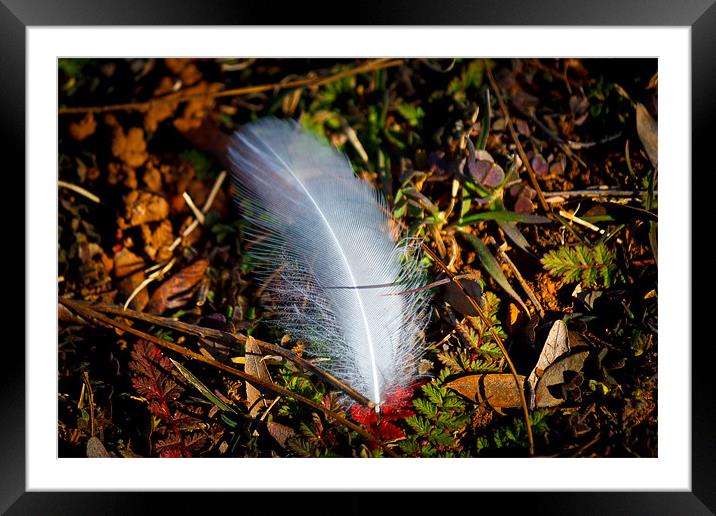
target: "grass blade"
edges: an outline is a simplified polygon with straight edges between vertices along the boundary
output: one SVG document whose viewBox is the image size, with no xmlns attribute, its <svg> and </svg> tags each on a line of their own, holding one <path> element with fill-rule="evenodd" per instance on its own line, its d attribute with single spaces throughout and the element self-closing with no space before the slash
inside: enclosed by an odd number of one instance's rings
<svg viewBox="0 0 716 516">
<path fill-rule="evenodd" d="M 496 259 L 488 248 L 480 239 L 469 233 L 463 232 L 463 235 L 473 247 L 476 251 L 482 266 L 505 291 L 520 305 L 526 314 L 529 314 L 525 304 L 520 297 L 512 287 L 503 272 Z"/>
</svg>

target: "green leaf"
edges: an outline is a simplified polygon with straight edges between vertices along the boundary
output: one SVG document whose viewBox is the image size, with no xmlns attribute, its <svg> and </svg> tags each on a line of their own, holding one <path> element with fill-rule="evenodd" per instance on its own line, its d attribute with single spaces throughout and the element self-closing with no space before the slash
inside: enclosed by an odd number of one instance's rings
<svg viewBox="0 0 716 516">
<path fill-rule="evenodd" d="M 192 385 L 213 404 L 223 411 L 238 415 L 238 412 L 219 398 L 186 368 L 178 362 L 170 358 L 170 359 L 173 364 L 186 380 Z"/>
<path fill-rule="evenodd" d="M 472 214 L 462 218 L 457 222 L 456 226 L 465 226 L 481 220 L 487 220 L 506 221 L 528 223 L 539 224 L 552 222 L 549 218 L 540 215 L 524 214 L 508 211 L 486 211 L 478 213 Z"/>
<path fill-rule="evenodd" d="M 497 261 L 485 244 L 478 238 L 471 234 L 463 232 L 462 234 L 475 249 L 482 266 L 505 291 L 527 312 L 526 306 L 520 297 L 512 287 L 503 272 Z"/>
<path fill-rule="evenodd" d="M 596 287 L 601 279 L 602 286 L 610 287 L 620 280 L 622 276 L 615 262 L 615 256 L 604 243 L 599 243 L 593 248 L 580 244 L 571 248 L 565 247 L 546 253 L 541 260 L 545 268 L 553 275 L 560 276 L 565 283 L 581 282 L 584 287 Z"/>
<path fill-rule="evenodd" d="M 425 113 L 421 107 L 409 104 L 399 104 L 397 107 L 398 112 L 404 117 L 411 127 L 418 127 L 422 118 L 424 117 Z"/>
<path fill-rule="evenodd" d="M 498 221 L 498 225 L 504 232 L 510 240 L 521 249 L 527 253 L 532 254 L 529 249 L 529 243 L 524 236 L 517 226 L 515 222 L 503 221 Z"/>
</svg>

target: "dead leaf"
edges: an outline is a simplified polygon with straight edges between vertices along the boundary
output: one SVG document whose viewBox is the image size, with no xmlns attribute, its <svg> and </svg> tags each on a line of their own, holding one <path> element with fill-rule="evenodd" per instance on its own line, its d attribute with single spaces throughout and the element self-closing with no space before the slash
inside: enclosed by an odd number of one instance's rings
<svg viewBox="0 0 716 516">
<path fill-rule="evenodd" d="M 519 308 L 518 306 L 511 302 L 508 307 L 508 319 L 506 324 L 508 332 L 511 334 L 515 331 L 515 329 L 521 326 L 526 316 L 524 314 Z"/>
<path fill-rule="evenodd" d="M 168 219 L 164 219 L 158 224 L 142 224 L 140 228 L 144 245 L 144 251 L 151 259 L 158 262 L 167 260 L 171 257 L 172 252 L 169 248 L 173 242 L 174 238 L 173 229 L 171 223 Z"/>
<path fill-rule="evenodd" d="M 539 378 L 556 359 L 570 350 L 568 336 L 568 330 L 566 324 L 560 320 L 555 321 L 550 330 L 535 367 L 529 376 L 528 381 L 534 393 Z"/>
<path fill-rule="evenodd" d="M 88 458 L 111 458 L 111 455 L 106 449 L 102 442 L 98 438 L 93 436 L 88 440 L 86 448 L 86 454 Z"/>
<path fill-rule="evenodd" d="M 191 295 L 190 290 L 199 283 L 209 263 L 207 259 L 200 259 L 180 271 L 164 282 L 154 292 L 151 297 L 147 308 L 147 312 L 155 314 L 160 314 L 168 309 L 183 306 L 188 300 Z"/>
<path fill-rule="evenodd" d="M 657 168 L 658 162 L 658 124 L 651 116 L 645 106 L 640 103 L 636 103 L 636 121 L 637 133 L 648 156 L 653 166 Z"/>
<path fill-rule="evenodd" d="M 206 93 L 207 95 L 203 97 L 192 97 L 186 104 L 182 116 L 174 120 L 174 126 L 181 132 L 186 132 L 190 130 L 199 128 L 210 110 L 214 104 L 214 99 L 210 94 L 221 90 L 223 86 L 217 83 L 210 85 L 204 81 L 190 88 L 183 90 L 184 94 L 191 95 L 195 94 Z"/>
<path fill-rule="evenodd" d="M 268 369 L 262 359 L 263 357 L 260 349 L 253 338 L 249 336 L 246 341 L 245 348 L 245 359 L 244 370 L 246 373 L 266 381 L 273 382 Z M 269 403 L 262 391 L 247 382 L 246 385 L 246 391 L 247 403 L 250 408 L 250 416 L 257 417 L 261 411 L 268 407 Z"/>
<path fill-rule="evenodd" d="M 115 277 L 118 279 L 123 278 L 135 272 L 144 268 L 145 264 L 145 260 L 131 252 L 127 247 L 123 247 L 120 251 L 115 254 L 114 259 L 114 267 Z"/>
<path fill-rule="evenodd" d="M 125 277 L 118 282 L 117 286 L 120 293 L 124 299 L 128 299 L 139 285 L 145 280 L 145 274 L 143 270 L 139 270 Z M 143 289 L 138 292 L 132 300 L 129 305 L 130 308 L 137 311 L 143 311 L 149 301 L 149 296 L 146 289 Z"/>
<path fill-rule="evenodd" d="M 92 135 L 96 131 L 97 123 L 92 112 L 90 110 L 80 122 L 71 122 L 68 129 L 72 137 L 77 141 L 81 141 Z"/>
<path fill-rule="evenodd" d="M 519 388 L 513 375 L 508 373 L 496 373 L 494 374 L 474 374 L 461 377 L 446 384 L 446 386 L 451 388 L 475 402 L 480 403 L 485 402 L 495 409 L 519 407 L 521 404 L 519 390 L 524 385 L 525 377 L 517 374 Z"/>
<path fill-rule="evenodd" d="M 135 190 L 138 186 L 135 170 L 125 164 L 115 163 L 113 162 L 108 165 L 108 170 L 107 183 L 113 186 L 118 184 L 122 184 L 131 190 Z"/>
<path fill-rule="evenodd" d="M 116 284 L 121 295 L 124 299 L 128 299 L 139 285 L 145 280 L 145 274 L 143 270 L 145 266 L 145 260 L 131 252 L 127 247 L 123 247 L 114 257 L 114 262 L 115 278 L 121 280 Z M 133 309 L 141 312 L 146 306 L 149 301 L 149 296 L 145 288 L 133 298 L 129 306 Z"/>
<path fill-rule="evenodd" d="M 162 177 L 159 169 L 155 167 L 148 164 L 142 177 L 143 181 L 149 190 L 156 193 L 161 193 L 162 189 Z"/>
<path fill-rule="evenodd" d="M 296 432 L 291 428 L 283 424 L 272 421 L 267 423 L 267 428 L 269 433 L 281 446 L 285 448 L 288 440 L 296 436 Z"/>
<path fill-rule="evenodd" d="M 112 151 L 113 155 L 131 167 L 138 167 L 144 164 L 148 157 L 146 149 L 146 143 L 144 139 L 144 129 L 137 127 L 130 128 L 126 135 L 121 126 L 116 126 L 114 130 L 114 138 L 112 142 Z"/>
<path fill-rule="evenodd" d="M 174 74 L 179 76 L 179 78 L 184 85 L 191 85 L 198 81 L 202 76 L 197 67 L 193 62 L 193 59 L 181 58 L 166 58 L 164 62 L 168 69 Z"/>
<path fill-rule="evenodd" d="M 541 408 L 556 406 L 562 403 L 563 399 L 554 397 L 549 391 L 549 387 L 556 386 L 563 384 L 568 380 L 564 378 L 564 372 L 569 371 L 580 372 L 583 368 L 585 361 L 590 351 L 580 351 L 560 358 L 547 368 L 537 384 L 534 397 L 534 406 Z"/>
<path fill-rule="evenodd" d="M 123 218 L 118 219 L 118 225 L 120 229 L 124 229 L 151 222 L 158 222 L 168 217 L 169 213 L 169 206 L 166 200 L 162 196 L 149 192 L 140 192 L 135 190 L 130 192 L 124 196 L 123 200 L 125 205 L 125 213 Z"/>
<path fill-rule="evenodd" d="M 144 124 L 145 130 L 152 132 L 156 131 L 160 123 L 173 115 L 179 104 L 178 102 L 172 102 L 165 100 L 165 98 L 178 96 L 178 93 L 174 93 L 176 81 L 169 77 L 163 77 L 160 81 L 159 85 L 154 91 L 154 97 L 164 97 L 157 101 L 152 101 L 145 115 Z"/>
</svg>

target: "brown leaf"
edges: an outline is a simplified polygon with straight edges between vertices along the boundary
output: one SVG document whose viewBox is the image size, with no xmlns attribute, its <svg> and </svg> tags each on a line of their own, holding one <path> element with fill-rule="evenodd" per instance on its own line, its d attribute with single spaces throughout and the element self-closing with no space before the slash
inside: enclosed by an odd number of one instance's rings
<svg viewBox="0 0 716 516">
<path fill-rule="evenodd" d="M 126 136 L 121 126 L 116 126 L 114 130 L 114 138 L 112 142 L 112 151 L 113 155 L 131 167 L 138 167 L 144 164 L 148 157 L 146 149 L 146 143 L 144 139 L 144 132 L 142 128 L 136 127 L 130 128 Z"/>
<path fill-rule="evenodd" d="M 156 193 L 161 193 L 162 189 L 162 177 L 159 169 L 155 167 L 148 164 L 142 177 L 143 181 L 149 190 Z"/>
<path fill-rule="evenodd" d="M 524 385 L 525 377 L 517 374 L 519 388 L 513 375 L 508 373 L 496 373 L 494 374 L 474 374 L 461 377 L 446 384 L 449 387 L 477 403 L 485 402 L 495 409 L 519 407 L 521 404 L 519 390 Z"/>
<path fill-rule="evenodd" d="M 115 163 L 113 162 L 108 165 L 108 170 L 107 183 L 111 185 L 123 184 L 123 185 L 132 190 L 136 189 L 138 186 L 135 170 L 125 164 Z"/>
<path fill-rule="evenodd" d="M 525 317 L 524 313 L 520 310 L 518 306 L 511 302 L 508 307 L 508 317 L 506 325 L 507 329 L 510 334 L 514 332 L 516 328 L 520 327 L 523 324 Z"/>
<path fill-rule="evenodd" d="M 561 320 L 558 320 L 553 323 L 535 367 L 529 376 L 528 381 L 534 393 L 539 378 L 554 361 L 560 356 L 568 352 L 570 349 L 568 337 L 568 330 L 565 323 Z"/>
<path fill-rule="evenodd" d="M 651 116 L 646 108 L 640 102 L 636 106 L 636 123 L 638 135 L 653 166 L 657 168 L 658 162 L 658 124 Z"/>
<path fill-rule="evenodd" d="M 114 255 L 114 268 L 115 276 L 118 280 L 144 268 L 145 260 L 133 253 L 128 248 L 124 247 Z"/>
<path fill-rule="evenodd" d="M 285 448 L 288 440 L 296 436 L 296 432 L 291 428 L 285 425 L 278 423 L 274 421 L 267 422 L 267 428 L 269 433 L 281 446 Z"/>
<path fill-rule="evenodd" d="M 173 229 L 169 220 L 165 219 L 158 224 L 143 224 L 140 226 L 142 237 L 144 244 L 144 250 L 149 257 L 155 261 L 164 261 L 170 258 L 173 253 L 169 249 L 174 240 Z"/>
<path fill-rule="evenodd" d="M 143 270 L 138 270 L 118 282 L 117 286 L 120 293 L 126 300 L 145 279 L 145 274 Z M 132 309 L 138 311 L 142 311 L 146 306 L 149 301 L 149 296 L 146 289 L 142 289 L 132 300 L 129 306 Z"/>
<path fill-rule="evenodd" d="M 590 351 L 581 351 L 569 355 L 563 356 L 547 368 L 537 384 L 534 402 L 535 406 L 540 408 L 555 406 L 561 404 L 564 400 L 553 396 L 549 391 L 549 387 L 561 385 L 566 382 L 563 374 L 568 371 L 580 372 Z"/>
<path fill-rule="evenodd" d="M 147 309 L 148 313 L 159 314 L 170 308 L 175 308 L 185 305 L 191 294 L 189 291 L 201 280 L 209 263 L 207 259 L 200 259 L 175 274 L 154 291 L 151 297 Z"/>
<path fill-rule="evenodd" d="M 106 449 L 102 442 L 98 438 L 93 436 L 88 440 L 86 448 L 86 454 L 88 458 L 109 458 L 113 456 L 109 453 Z"/>
<path fill-rule="evenodd" d="M 92 112 L 90 110 L 80 122 L 71 122 L 69 125 L 69 131 L 72 137 L 76 140 L 81 141 L 92 135 L 96 131 L 97 123 Z"/>
<path fill-rule="evenodd" d="M 245 350 L 245 360 L 244 371 L 248 374 L 255 376 L 265 381 L 272 382 L 270 374 L 262 358 L 262 353 L 254 338 L 250 336 L 246 339 Z M 269 403 L 262 391 L 247 382 L 246 389 L 247 402 L 250 409 L 250 415 L 254 417 L 258 416 L 262 410 L 268 407 Z"/>
<path fill-rule="evenodd" d="M 124 196 L 125 212 L 124 217 L 118 220 L 118 225 L 120 229 L 124 229 L 151 222 L 158 222 L 168 217 L 169 213 L 169 206 L 164 197 L 148 192 L 140 192 L 135 190 L 130 192 Z"/>
<path fill-rule="evenodd" d="M 204 119 L 214 104 L 214 98 L 208 95 L 205 97 L 192 97 L 186 104 L 181 117 L 174 120 L 174 126 L 181 132 L 186 132 L 200 127 Z M 209 94 L 221 90 L 223 86 L 217 83 L 209 85 L 207 82 L 203 81 L 192 87 L 183 90 L 183 93 L 188 95 L 192 94 L 205 93 Z"/>
</svg>

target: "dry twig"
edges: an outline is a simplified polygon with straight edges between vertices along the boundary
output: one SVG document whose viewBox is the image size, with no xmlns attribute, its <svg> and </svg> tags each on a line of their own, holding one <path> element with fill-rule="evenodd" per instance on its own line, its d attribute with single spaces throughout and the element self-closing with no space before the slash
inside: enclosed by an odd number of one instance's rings
<svg viewBox="0 0 716 516">
<path fill-rule="evenodd" d="M 244 87 L 215 92 L 209 92 L 195 93 L 177 96 L 168 95 L 143 102 L 134 102 L 102 106 L 78 107 L 61 107 L 58 111 L 59 115 L 74 114 L 80 114 L 89 112 L 98 113 L 117 111 L 147 111 L 153 104 L 168 102 L 172 103 L 183 102 L 199 98 L 216 98 L 234 96 L 240 96 L 270 91 L 278 91 L 286 89 L 304 87 L 315 87 L 330 83 L 348 77 L 359 74 L 400 65 L 404 62 L 398 59 L 380 58 L 371 61 L 323 78 L 311 78 L 282 83 L 277 83 Z"/>
<path fill-rule="evenodd" d="M 334 419 L 350 429 L 356 432 L 366 439 L 377 444 L 391 457 L 396 457 L 395 453 L 384 443 L 376 438 L 367 431 L 339 414 L 322 405 L 280 386 L 249 374 L 195 352 L 171 342 L 166 341 L 147 333 L 143 332 L 91 309 L 86 303 L 80 303 L 65 299 L 59 297 L 58 301 L 85 318 L 91 320 L 95 320 L 148 341 L 156 345 L 176 352 L 187 358 L 204 363 L 283 396 L 292 398 L 322 412 L 327 416 Z"/>
<path fill-rule="evenodd" d="M 430 248 L 422 241 L 421 246 L 430 256 L 435 262 L 457 285 L 466 297 L 491 333 L 499 347 L 509 367 L 515 381 L 520 397 L 520 402 L 523 410 L 523 414 L 529 442 L 529 451 L 530 455 L 534 455 L 534 442 L 528 408 L 524 391 L 524 385 L 521 385 L 519 379 L 516 369 L 501 339 L 492 325 L 489 319 L 479 305 L 465 289 L 458 278 L 450 272 L 448 268 Z"/>
</svg>

